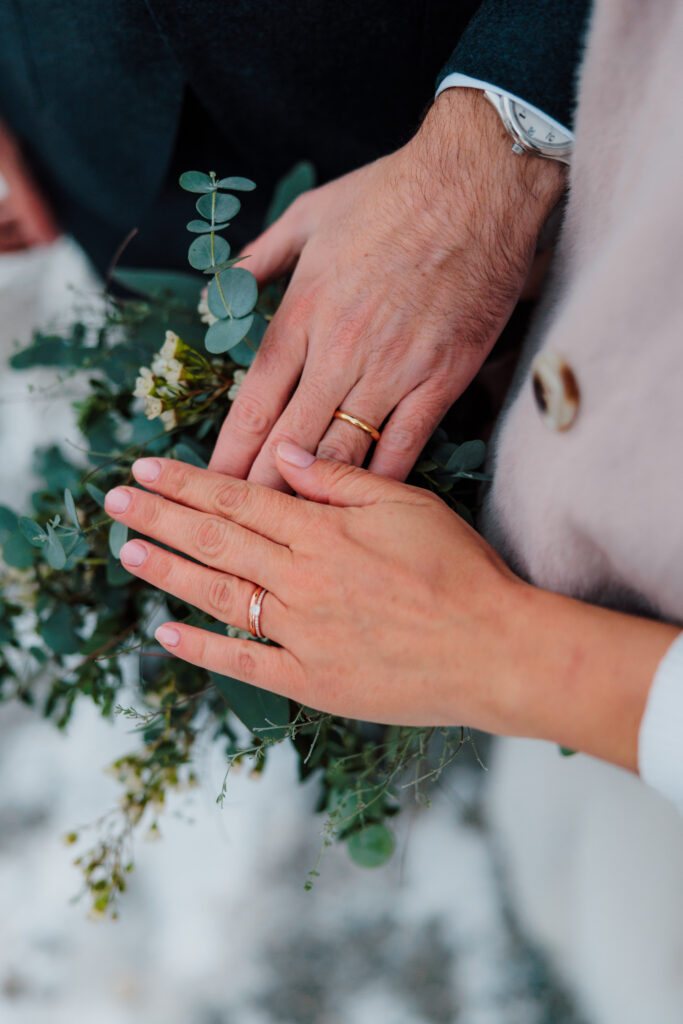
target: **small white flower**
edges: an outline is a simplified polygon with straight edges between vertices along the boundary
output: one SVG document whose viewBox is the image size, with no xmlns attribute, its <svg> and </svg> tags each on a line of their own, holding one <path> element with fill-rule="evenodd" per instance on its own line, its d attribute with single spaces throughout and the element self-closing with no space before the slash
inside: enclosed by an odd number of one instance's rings
<svg viewBox="0 0 683 1024">
<path fill-rule="evenodd" d="M 169 330 L 166 333 L 164 343 L 160 351 L 161 356 L 166 359 L 172 359 L 176 358 L 180 350 L 180 342 L 181 340 L 177 334 Z"/>
<path fill-rule="evenodd" d="M 200 292 L 200 301 L 198 307 L 198 313 L 202 322 L 210 326 L 217 322 L 218 318 L 211 312 L 208 306 L 208 285 Z"/>
<path fill-rule="evenodd" d="M 150 371 L 145 367 L 143 367 L 140 374 L 136 379 L 135 388 L 133 392 L 134 397 L 143 398 L 150 394 L 154 387 L 154 379 Z M 142 370 L 147 370 L 147 373 L 143 375 Z"/>
<path fill-rule="evenodd" d="M 249 630 L 245 630 L 228 624 L 227 631 L 227 636 L 232 638 L 249 639 L 249 640 L 253 639 L 253 635 Z"/>
<path fill-rule="evenodd" d="M 165 376 L 168 364 L 168 360 L 164 357 L 158 354 L 153 360 L 151 368 L 153 373 L 157 376 Z"/>
<path fill-rule="evenodd" d="M 166 379 L 169 384 L 178 384 L 180 381 L 184 371 L 184 366 L 182 362 L 175 358 L 172 358 L 168 360 L 166 368 Z"/>
<path fill-rule="evenodd" d="M 173 429 L 178 424 L 178 417 L 175 409 L 170 409 L 161 413 L 161 420 L 166 431 Z"/>
<path fill-rule="evenodd" d="M 239 369 L 234 372 L 233 378 L 233 382 L 227 394 L 228 400 L 233 401 L 236 397 L 243 382 L 247 374 L 247 370 Z"/>
<path fill-rule="evenodd" d="M 148 395 L 145 399 L 145 414 L 148 420 L 154 419 L 160 416 L 164 409 L 163 402 L 159 398 Z"/>
</svg>

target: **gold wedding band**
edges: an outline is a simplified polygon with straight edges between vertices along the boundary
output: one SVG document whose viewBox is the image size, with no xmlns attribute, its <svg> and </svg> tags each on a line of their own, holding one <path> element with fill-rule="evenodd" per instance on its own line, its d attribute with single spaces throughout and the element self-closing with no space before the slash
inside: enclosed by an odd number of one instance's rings
<svg viewBox="0 0 683 1024">
<path fill-rule="evenodd" d="M 249 605 L 248 622 L 249 620 L 249 630 L 254 637 L 261 639 L 265 638 L 260 627 L 260 619 L 263 601 L 267 591 L 261 586 L 257 586 L 252 594 Z"/>
<path fill-rule="evenodd" d="M 334 418 L 345 421 L 354 426 L 371 435 L 375 441 L 379 441 L 381 435 L 379 430 L 365 421 L 355 416 L 340 409 L 337 409 L 334 414 Z"/>
</svg>

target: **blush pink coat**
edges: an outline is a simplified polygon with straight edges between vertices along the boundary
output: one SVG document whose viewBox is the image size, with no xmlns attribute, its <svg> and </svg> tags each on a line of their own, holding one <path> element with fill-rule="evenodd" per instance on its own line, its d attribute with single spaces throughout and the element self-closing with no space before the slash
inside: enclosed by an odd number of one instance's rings
<svg viewBox="0 0 683 1024">
<path fill-rule="evenodd" d="M 581 78 L 570 195 L 551 286 L 529 341 L 494 444 L 495 478 L 484 514 L 484 530 L 514 568 L 538 585 L 595 602 L 652 614 L 683 623 L 683 4 L 676 0 L 598 0 Z M 568 430 L 553 430 L 541 419 L 530 381 L 529 362 L 540 348 L 562 356 L 573 372 L 580 393 L 578 414 Z"/>
</svg>

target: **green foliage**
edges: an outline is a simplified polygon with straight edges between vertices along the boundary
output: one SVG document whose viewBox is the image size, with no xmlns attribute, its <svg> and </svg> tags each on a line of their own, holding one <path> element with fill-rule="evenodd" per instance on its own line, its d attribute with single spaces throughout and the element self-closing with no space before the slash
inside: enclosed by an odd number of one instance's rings
<svg viewBox="0 0 683 1024">
<path fill-rule="evenodd" d="M 298 196 L 314 188 L 316 184 L 316 174 L 313 165 L 307 161 L 302 161 L 296 165 L 277 185 L 266 215 L 265 223 L 267 227 L 278 219 Z"/>
<path fill-rule="evenodd" d="M 9 507 L 0 506 L 3 596 L 0 600 L 0 697 L 38 705 L 60 728 L 66 725 L 77 700 L 92 700 L 106 716 L 116 709 L 124 667 L 138 666 L 138 708 L 117 708 L 135 724 L 138 747 L 111 767 L 124 789 L 123 799 L 92 848 L 77 858 L 96 914 L 113 912 L 126 883 L 132 832 L 141 826 L 158 835 L 158 818 L 169 791 L 193 783 L 193 754 L 197 737 L 208 733 L 224 746 L 227 767 L 248 762 L 260 773 L 275 742 L 290 742 L 298 756 L 300 778 L 316 778 L 319 791 L 318 810 L 326 816 L 324 847 L 341 839 L 356 863 L 374 867 L 390 857 L 395 842 L 385 822 L 398 812 L 400 790 L 409 784 L 419 798 L 422 782 L 439 776 L 467 738 L 460 731 L 371 726 L 303 708 L 277 695 L 167 657 L 149 634 L 161 611 L 202 628 L 225 632 L 225 626 L 126 572 L 117 559 L 128 530 L 104 514 L 104 496 L 111 487 L 131 484 L 131 463 L 142 454 L 159 454 L 206 467 L 227 410 L 237 368 L 250 365 L 285 289 L 275 284 L 259 293 L 255 279 L 244 267 L 224 266 L 230 247 L 216 233 L 238 207 L 226 190 L 249 192 L 253 182 L 190 171 L 180 181 L 209 210 L 200 226 L 190 221 L 195 269 L 209 270 L 208 310 L 220 319 L 207 330 L 200 318 L 201 275 L 166 271 L 119 269 L 113 279 L 128 295 L 108 296 L 97 328 L 77 324 L 61 335 L 37 335 L 11 358 L 13 367 L 53 366 L 63 375 L 87 369 L 90 389 L 75 405 L 83 443 L 67 454 L 55 445 L 34 452 L 34 470 L 40 482 L 30 501 L 34 514 L 21 517 Z M 416 468 L 414 481 L 437 491 L 464 516 L 474 503 L 485 449 L 480 441 L 456 444 L 438 431 Z M 281 210 L 315 180 L 310 165 L 299 165 L 281 186 L 270 211 Z"/>
<path fill-rule="evenodd" d="M 383 824 L 371 824 L 348 837 L 347 846 L 351 859 L 361 867 L 372 868 L 381 866 L 389 860 L 394 852 L 395 840 L 392 832 Z"/>
<path fill-rule="evenodd" d="M 277 740 L 284 739 L 287 734 L 287 728 L 292 717 L 289 700 L 278 695 L 232 678 L 212 673 L 211 680 L 232 711 L 254 735 L 267 734 L 268 739 Z"/>
</svg>

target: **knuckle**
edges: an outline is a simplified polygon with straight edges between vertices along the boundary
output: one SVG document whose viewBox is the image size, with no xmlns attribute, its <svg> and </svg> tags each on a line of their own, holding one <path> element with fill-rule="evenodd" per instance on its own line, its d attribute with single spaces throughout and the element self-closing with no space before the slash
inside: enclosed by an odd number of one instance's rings
<svg viewBox="0 0 683 1024">
<path fill-rule="evenodd" d="M 161 517 L 162 503 L 161 499 L 146 494 L 140 503 L 140 517 L 144 524 L 145 528 L 152 532 L 159 523 Z"/>
<path fill-rule="evenodd" d="M 251 394 L 239 393 L 231 409 L 232 424 L 241 432 L 248 435 L 261 436 L 268 432 L 269 420 L 265 406 L 262 400 Z"/>
<path fill-rule="evenodd" d="M 198 552 L 202 555 L 209 557 L 214 557 L 221 553 L 227 542 L 226 527 L 223 521 L 215 517 L 205 517 L 196 529 L 195 534 L 195 545 Z"/>
<path fill-rule="evenodd" d="M 246 482 L 239 480 L 234 480 L 220 485 L 215 498 L 215 506 L 219 512 L 229 517 L 234 516 L 240 512 L 243 511 L 249 500 L 249 488 Z"/>
<path fill-rule="evenodd" d="M 169 489 L 175 496 L 180 497 L 185 496 L 190 489 L 190 475 L 183 464 L 175 465 L 171 464 L 167 471 L 167 485 Z"/>
<path fill-rule="evenodd" d="M 317 452 L 318 457 L 334 461 L 347 462 L 353 457 L 354 447 L 351 443 L 344 443 L 340 441 L 326 440 L 319 445 Z M 355 450 L 360 450 L 361 446 L 359 442 L 355 447 Z"/>
<path fill-rule="evenodd" d="M 212 581 L 207 592 L 207 598 L 210 609 L 217 617 L 222 618 L 229 619 L 234 609 L 234 603 L 233 590 L 226 577 L 217 574 Z"/>
<path fill-rule="evenodd" d="M 252 678 L 255 674 L 256 664 L 256 660 L 251 650 L 247 647 L 241 646 L 236 655 L 236 669 L 238 677 L 248 680 Z M 244 641 L 245 645 L 251 641 Z"/>
</svg>

